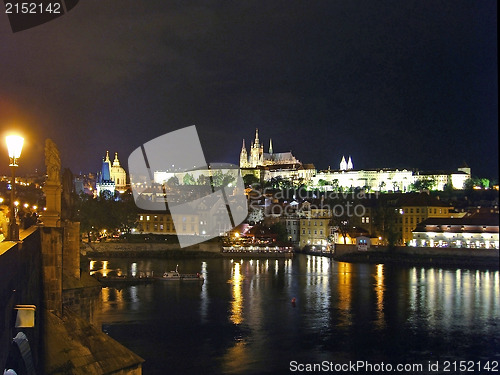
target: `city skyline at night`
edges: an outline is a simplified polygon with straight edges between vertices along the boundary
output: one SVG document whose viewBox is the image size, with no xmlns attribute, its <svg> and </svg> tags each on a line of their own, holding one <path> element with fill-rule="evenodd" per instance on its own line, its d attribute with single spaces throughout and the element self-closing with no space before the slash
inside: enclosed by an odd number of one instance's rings
<svg viewBox="0 0 500 375">
<path fill-rule="evenodd" d="M 127 170 L 125 159 L 134 149 L 148 140 L 193 124 L 197 126 L 207 161 L 238 163 L 242 140 L 259 127 L 266 140 L 272 138 L 275 149 L 285 152 L 291 151 L 301 161 L 314 164 L 318 170 L 336 165 L 343 155 L 351 154 L 358 168 L 407 168 L 452 170 L 467 162 L 475 176 L 498 178 L 498 143 L 496 2 L 434 2 L 378 3 L 364 2 L 303 4 L 298 2 L 209 5 L 202 3 L 188 5 L 151 1 L 146 5 L 136 2 L 82 2 L 64 17 L 18 33 L 12 33 L 6 16 L 0 17 L 0 50 L 3 68 L 0 72 L 0 133 L 19 128 L 26 140 L 19 172 L 26 174 L 43 169 L 43 147 L 45 138 L 52 138 L 60 149 L 62 162 L 75 173 L 98 170 L 101 154 L 108 149 L 119 153 Z"/>
</svg>

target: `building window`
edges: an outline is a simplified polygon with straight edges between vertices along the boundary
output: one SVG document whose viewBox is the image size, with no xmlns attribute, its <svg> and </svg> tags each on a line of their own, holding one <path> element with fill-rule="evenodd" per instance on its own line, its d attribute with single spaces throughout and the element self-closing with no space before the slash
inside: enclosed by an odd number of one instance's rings
<svg viewBox="0 0 500 375">
<path fill-rule="evenodd" d="M 146 220 L 149 221 L 150 220 L 150 216 L 148 216 L 150 215 L 146 216 Z"/>
<path fill-rule="evenodd" d="M 163 231 L 164 229 L 164 225 L 162 224 L 160 224 L 160 230 Z"/>
</svg>

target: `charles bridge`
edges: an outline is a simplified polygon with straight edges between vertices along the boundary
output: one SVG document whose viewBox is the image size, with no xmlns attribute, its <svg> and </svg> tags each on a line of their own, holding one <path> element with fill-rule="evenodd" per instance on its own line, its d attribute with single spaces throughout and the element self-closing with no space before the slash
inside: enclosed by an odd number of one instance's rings
<svg viewBox="0 0 500 375">
<path fill-rule="evenodd" d="M 42 223 L 31 227 L 19 233 L 19 241 L 0 241 L 0 371 L 9 374 L 39 375 L 44 374 L 141 374 L 143 359 L 102 332 L 97 312 L 101 302 L 101 285 L 93 278 L 80 270 L 80 244 L 79 223 L 64 217 L 61 207 L 65 207 L 63 193 L 72 187 L 61 185 L 59 152 L 51 140 L 46 141 L 45 155 L 48 176 L 44 189 L 47 209 L 41 219 Z"/>
</svg>

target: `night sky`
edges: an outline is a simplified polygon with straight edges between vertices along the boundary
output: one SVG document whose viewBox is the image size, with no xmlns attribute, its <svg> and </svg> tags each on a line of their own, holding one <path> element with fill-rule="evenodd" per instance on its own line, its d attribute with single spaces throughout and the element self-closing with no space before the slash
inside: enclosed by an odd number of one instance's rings
<svg viewBox="0 0 500 375">
<path fill-rule="evenodd" d="M 342 155 L 351 155 L 356 169 L 381 167 L 455 170 L 466 160 L 475 175 L 498 179 L 497 2 L 492 0 L 344 1 L 251 1 L 83 0 L 63 17 L 28 30 L 13 34 L 1 3 L 0 29 L 0 136 L 9 129 L 20 128 L 26 138 L 19 172 L 28 173 L 43 167 L 44 138 L 51 137 L 59 147 L 63 164 L 75 173 L 96 171 L 106 150 L 118 152 L 123 165 L 133 150 L 152 138 L 192 124 L 197 125 L 207 161 L 238 163 L 242 139 L 249 145 L 257 127 L 267 150 L 269 138 L 273 139 L 274 152 L 292 151 L 301 162 L 314 163 L 318 169 L 337 168 Z M 7 151 L 5 147 L 0 162 L 0 174 L 8 173 Z"/>
</svg>

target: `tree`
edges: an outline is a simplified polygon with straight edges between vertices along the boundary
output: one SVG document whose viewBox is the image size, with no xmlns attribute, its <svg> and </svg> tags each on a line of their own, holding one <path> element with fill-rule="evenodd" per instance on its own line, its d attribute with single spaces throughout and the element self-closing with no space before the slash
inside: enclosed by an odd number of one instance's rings
<svg viewBox="0 0 500 375">
<path fill-rule="evenodd" d="M 167 182 L 167 186 L 171 188 L 174 188 L 179 186 L 179 180 L 177 176 L 172 176 Z"/>
<path fill-rule="evenodd" d="M 200 185 L 210 185 L 210 181 L 209 177 L 205 176 L 204 174 L 200 174 L 197 180 L 197 184 Z"/>
<path fill-rule="evenodd" d="M 380 199 L 376 208 L 374 212 L 374 220 L 375 226 L 384 239 L 386 239 L 389 247 L 393 247 L 401 238 L 401 234 L 397 227 L 397 223 L 399 216 L 396 211 L 396 207 L 385 199 Z"/>
<path fill-rule="evenodd" d="M 134 199 L 131 193 L 125 193 L 118 199 L 107 199 L 104 195 L 96 198 L 85 194 L 80 195 L 76 203 L 77 213 L 77 218 L 80 222 L 80 232 L 86 233 L 90 242 L 92 237 L 90 232 L 100 232 L 105 230 L 111 233 L 117 230 L 124 232 L 129 232 L 135 225 L 137 219 L 138 209 L 135 204 Z"/>
<path fill-rule="evenodd" d="M 217 187 L 223 186 L 223 182 L 224 178 L 223 172 L 219 169 L 217 169 L 212 175 L 212 181 L 214 186 Z"/>
<path fill-rule="evenodd" d="M 196 183 L 196 182 L 192 174 L 186 173 L 183 178 L 183 184 L 186 185 L 195 185 Z"/>
<path fill-rule="evenodd" d="M 436 187 L 436 182 L 434 179 L 428 178 L 417 179 L 413 184 L 410 185 L 410 189 L 414 191 L 431 190 Z"/>
<path fill-rule="evenodd" d="M 257 184 L 260 182 L 258 178 L 254 175 L 252 174 L 248 174 L 244 176 L 243 175 L 243 180 L 246 187 L 248 187 L 252 185 Z"/>
<path fill-rule="evenodd" d="M 281 242 L 285 242 L 288 241 L 288 233 L 286 227 L 282 222 L 279 222 L 274 224 L 269 228 L 272 232 L 277 234 L 277 240 Z"/>
<path fill-rule="evenodd" d="M 232 174 L 228 172 L 229 173 L 224 174 L 222 180 L 222 186 L 228 186 L 233 183 L 236 179 L 235 178 Z"/>
</svg>

